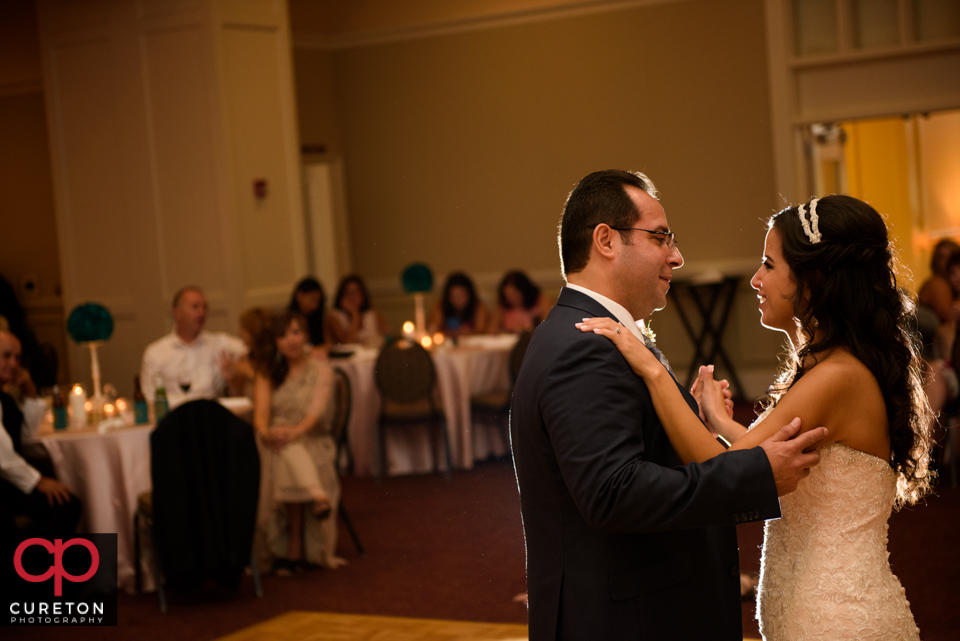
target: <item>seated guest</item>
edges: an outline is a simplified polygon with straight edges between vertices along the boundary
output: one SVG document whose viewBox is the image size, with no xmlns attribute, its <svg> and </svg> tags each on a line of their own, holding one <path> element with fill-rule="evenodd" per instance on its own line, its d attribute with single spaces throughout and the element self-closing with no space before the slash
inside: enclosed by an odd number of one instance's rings
<svg viewBox="0 0 960 641">
<path fill-rule="evenodd" d="M 329 316 L 329 329 L 334 343 L 340 344 L 359 343 L 371 347 L 378 347 L 382 344 L 384 336 L 389 332 L 389 328 L 383 319 L 370 305 L 368 292 L 361 278 L 355 274 L 344 278 L 339 285 L 333 308 Z"/>
<path fill-rule="evenodd" d="M 430 332 L 440 331 L 449 336 L 458 336 L 485 332 L 487 327 L 488 313 L 486 306 L 477 296 L 473 282 L 467 275 L 461 272 L 455 272 L 450 275 L 446 281 L 441 299 L 436 302 L 429 316 L 428 325 Z"/>
<path fill-rule="evenodd" d="M 20 367 L 21 344 L 11 332 L 0 331 L 0 387 L 12 385 L 18 388 L 25 405 L 21 408 L 8 393 L 0 391 L 0 422 L 4 426 L 0 431 L 0 545 L 5 546 L 19 536 L 14 518 L 21 515 L 30 516 L 31 524 L 24 534 L 49 539 L 66 538 L 75 531 L 81 512 L 80 502 L 64 484 L 53 478 L 44 476 L 22 458 L 22 435 L 36 431 L 45 410 L 45 403 L 37 397 L 37 391 L 27 370 Z"/>
<path fill-rule="evenodd" d="M 231 396 L 246 396 L 253 399 L 253 386 L 255 378 L 255 362 L 264 362 L 271 350 L 272 337 L 271 332 L 273 315 L 269 310 L 262 308 L 250 308 L 240 316 L 240 322 L 239 336 L 246 349 L 246 353 L 238 358 L 225 361 L 224 368 L 229 383 L 228 387 Z"/>
<path fill-rule="evenodd" d="M 17 296 L 14 287 L 0 274 L 0 316 L 4 317 L 3 328 L 15 335 L 20 341 L 22 350 L 21 361 L 21 368 L 27 370 L 38 387 L 49 387 L 56 383 L 56 369 L 44 356 L 44 347 L 40 344 L 27 319 L 26 311 Z"/>
<path fill-rule="evenodd" d="M 953 322 L 954 318 L 953 308 L 956 294 L 948 279 L 947 264 L 951 257 L 960 252 L 960 245 L 949 239 L 939 241 L 933 251 L 931 262 L 931 276 L 922 285 L 919 291 L 919 304 L 929 308 L 936 314 L 941 323 Z"/>
<path fill-rule="evenodd" d="M 923 356 L 925 364 L 924 390 L 935 415 L 939 415 L 948 405 L 954 405 L 959 391 L 956 370 L 956 362 L 950 363 L 956 341 L 958 309 L 957 299 L 960 294 L 960 245 L 949 239 L 943 239 L 935 245 L 931 261 L 931 276 L 920 288 L 918 297 L 917 318 L 918 328 L 923 340 Z M 942 443 L 946 435 L 945 429 L 940 420 L 934 419 L 932 431 L 936 443 Z M 936 457 L 942 456 L 942 451 L 938 451 Z"/>
<path fill-rule="evenodd" d="M 307 349 L 307 323 L 301 314 L 290 311 L 275 319 L 271 336 L 272 351 L 256 363 L 256 376 L 254 386 L 254 426 L 261 444 L 261 489 L 258 525 L 260 557 L 272 556 L 275 571 L 283 574 L 314 564 L 333 568 L 346 563 L 336 555 L 336 516 L 340 487 L 335 465 L 336 446 L 330 434 L 333 405 L 333 372 L 326 362 L 311 357 Z"/>
<path fill-rule="evenodd" d="M 301 314 L 306 320 L 308 331 L 308 340 L 314 356 L 324 358 L 332 342 L 325 306 L 325 295 L 321 283 L 314 277 L 305 277 L 296 285 L 289 304 L 289 310 Z"/>
<path fill-rule="evenodd" d="M 216 398 L 224 392 L 228 380 L 223 375 L 224 364 L 242 356 L 246 351 L 242 342 L 238 339 L 221 332 L 210 332 L 204 331 L 208 307 L 205 296 L 199 287 L 189 286 L 179 290 L 173 298 L 174 327 L 171 333 L 152 343 L 144 351 L 140 378 L 142 390 L 148 401 L 153 401 L 158 376 L 162 380 L 171 409 L 190 400 Z"/>
<path fill-rule="evenodd" d="M 540 290 L 522 271 L 511 271 L 504 276 L 498 288 L 498 300 L 493 313 L 489 329 L 490 333 L 519 333 L 532 330 L 546 316 Z"/>
</svg>

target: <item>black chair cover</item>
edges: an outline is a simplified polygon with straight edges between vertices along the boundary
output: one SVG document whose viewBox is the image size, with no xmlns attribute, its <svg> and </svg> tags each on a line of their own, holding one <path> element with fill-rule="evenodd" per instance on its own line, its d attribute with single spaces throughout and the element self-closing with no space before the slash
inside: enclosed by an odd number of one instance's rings
<svg viewBox="0 0 960 641">
<path fill-rule="evenodd" d="M 169 414 L 151 434 L 151 446 L 153 495 L 154 549 L 168 587 L 181 592 L 192 589 L 205 579 L 211 579 L 226 587 L 237 588 L 245 566 L 250 564 L 260 482 L 260 463 L 252 427 L 215 401 L 199 400 L 184 404 Z"/>
</svg>

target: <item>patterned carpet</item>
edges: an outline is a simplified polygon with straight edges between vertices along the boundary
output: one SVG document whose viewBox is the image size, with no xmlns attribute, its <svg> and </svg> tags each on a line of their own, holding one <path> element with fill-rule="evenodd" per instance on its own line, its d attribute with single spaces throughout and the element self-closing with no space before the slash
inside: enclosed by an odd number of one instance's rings
<svg viewBox="0 0 960 641">
<path fill-rule="evenodd" d="M 116 628 L 5 628 L 0 635 L 5 641 L 56 639 L 138 639 L 143 641 L 213 639 L 236 632 L 291 611 L 322 612 L 503 623 L 525 623 L 525 608 L 511 601 L 514 594 L 525 591 L 524 548 L 516 483 L 510 464 L 486 462 L 469 472 L 456 473 L 449 483 L 434 475 L 391 478 L 378 487 L 369 479 L 343 479 L 345 503 L 369 553 L 361 559 L 341 528 L 340 550 L 350 565 L 336 570 L 310 571 L 287 578 L 265 577 L 263 599 L 255 598 L 251 581 L 246 578 L 237 593 L 223 592 L 211 586 L 190 597 L 172 596 L 168 615 L 160 615 L 155 595 L 120 595 L 120 625 Z M 904 584 L 925 641 L 945 641 L 959 638 L 960 608 L 956 607 L 956 590 L 960 583 L 960 553 L 956 533 L 960 531 L 960 491 L 945 489 L 925 505 L 895 514 L 890 527 L 891 563 Z M 762 525 L 752 524 L 740 528 L 742 567 L 747 571 L 758 571 Z M 744 603 L 744 636 L 759 637 L 753 617 L 753 603 Z"/>
</svg>

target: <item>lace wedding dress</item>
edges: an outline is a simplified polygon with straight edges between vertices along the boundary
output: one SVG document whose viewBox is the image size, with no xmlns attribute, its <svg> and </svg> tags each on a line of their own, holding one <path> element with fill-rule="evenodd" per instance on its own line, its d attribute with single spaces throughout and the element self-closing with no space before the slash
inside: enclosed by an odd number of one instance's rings
<svg viewBox="0 0 960 641">
<path fill-rule="evenodd" d="M 782 519 L 766 522 L 757 606 L 761 633 L 766 641 L 837 640 L 919 640 L 919 635 L 904 590 L 889 566 L 887 547 L 888 522 L 896 492 L 896 477 L 889 464 L 874 456 L 839 444 L 833 444 L 821 449 L 821 461 L 800 484 L 796 492 L 781 498 Z"/>
</svg>

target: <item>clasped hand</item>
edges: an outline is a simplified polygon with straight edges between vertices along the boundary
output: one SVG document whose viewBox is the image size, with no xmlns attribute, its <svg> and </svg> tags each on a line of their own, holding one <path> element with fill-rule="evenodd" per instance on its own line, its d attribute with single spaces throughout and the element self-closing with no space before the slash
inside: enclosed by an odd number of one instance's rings
<svg viewBox="0 0 960 641">
<path fill-rule="evenodd" d="M 289 426 L 275 426 L 266 430 L 261 433 L 261 439 L 266 446 L 275 451 L 280 451 L 302 434 L 298 428 Z"/>
</svg>

